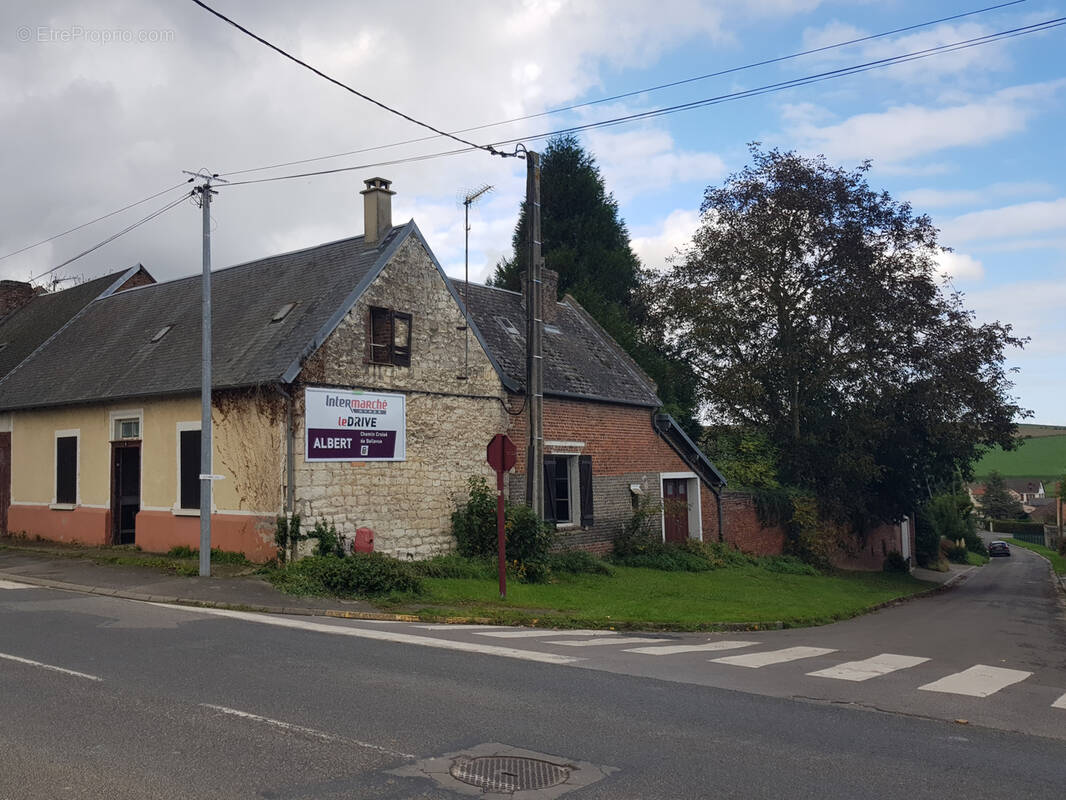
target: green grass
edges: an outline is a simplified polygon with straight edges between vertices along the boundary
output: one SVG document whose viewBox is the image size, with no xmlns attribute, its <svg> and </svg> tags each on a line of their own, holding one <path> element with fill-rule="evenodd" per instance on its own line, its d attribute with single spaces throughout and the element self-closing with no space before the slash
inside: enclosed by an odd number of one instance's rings
<svg viewBox="0 0 1066 800">
<path fill-rule="evenodd" d="M 980 554 L 968 551 L 967 554 L 967 564 L 978 566 L 984 565 L 989 562 L 990 558 Z"/>
<path fill-rule="evenodd" d="M 1030 550 L 1046 558 L 1051 562 L 1054 572 L 1059 575 L 1066 575 L 1066 558 L 1054 551 L 1042 545 L 1035 544 L 1015 539 L 1010 539 L 1009 544 Z"/>
<path fill-rule="evenodd" d="M 806 625 L 817 624 L 857 615 L 870 607 L 927 589 L 929 585 L 906 575 L 879 573 L 840 573 L 829 575 L 797 575 L 772 572 L 757 566 L 725 568 L 707 572 L 667 572 L 644 568 L 616 566 L 613 575 L 586 575 L 560 576 L 551 584 L 508 583 L 508 599 L 500 601 L 494 580 L 425 578 L 423 595 L 387 603 L 389 610 L 418 614 L 425 617 L 479 617 L 501 622 L 567 627 L 657 628 L 681 630 L 709 629 L 723 623 Z"/>
<path fill-rule="evenodd" d="M 1039 479 L 1045 483 L 1045 489 L 1051 492 L 1054 488 L 1051 484 L 1066 473 L 1066 434 L 1026 439 L 1014 451 L 1004 451 L 998 447 L 986 454 L 976 466 L 974 473 L 978 481 L 986 479 L 993 470 L 1008 478 Z"/>
</svg>

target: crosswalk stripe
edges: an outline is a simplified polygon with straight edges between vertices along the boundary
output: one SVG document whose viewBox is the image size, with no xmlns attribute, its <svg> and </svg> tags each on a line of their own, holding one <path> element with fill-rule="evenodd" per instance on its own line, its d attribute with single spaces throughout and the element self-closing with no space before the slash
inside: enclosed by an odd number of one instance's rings
<svg viewBox="0 0 1066 800">
<path fill-rule="evenodd" d="M 976 697 L 986 697 L 1006 687 L 1024 680 L 1034 673 L 1024 671 L 1002 668 L 979 664 L 920 687 L 919 690 L 958 694 Z"/>
<path fill-rule="evenodd" d="M 0 580 L 0 590 L 13 590 L 37 588 L 31 584 L 26 584 L 4 580 Z"/>
<path fill-rule="evenodd" d="M 713 662 L 746 667 L 755 668 L 833 653 L 835 649 L 811 647 L 793 647 L 780 650 L 729 656 L 710 660 Z"/>
<path fill-rule="evenodd" d="M 662 641 L 661 639 L 638 637 L 620 637 L 616 638 L 608 637 L 599 637 L 591 639 L 584 639 L 565 641 L 550 641 L 545 644 L 581 647 L 607 645 L 615 645 L 644 643 Z"/>
<path fill-rule="evenodd" d="M 851 681 L 863 681 L 899 670 L 909 668 L 928 661 L 928 658 L 884 653 L 864 660 L 843 663 L 825 669 L 807 673 L 812 676 Z"/>
<path fill-rule="evenodd" d="M 724 641 L 724 640 L 695 645 L 676 645 L 654 646 L 626 649 L 625 652 L 629 652 L 655 656 L 661 656 L 693 652 L 718 651 L 743 648 L 758 644 L 757 642 L 743 641 Z"/>
<path fill-rule="evenodd" d="M 540 629 L 526 629 L 522 630 L 490 631 L 480 632 L 476 635 L 500 638 L 525 638 L 559 636 L 614 636 L 618 634 L 614 631 L 594 630 L 562 630 Z"/>
<path fill-rule="evenodd" d="M 502 626 L 471 624 L 455 624 L 439 623 L 437 624 L 416 625 L 412 627 L 428 630 L 488 630 L 501 628 Z"/>
<path fill-rule="evenodd" d="M 1066 694 L 1062 696 L 1051 705 L 1054 708 L 1066 709 Z"/>
</svg>

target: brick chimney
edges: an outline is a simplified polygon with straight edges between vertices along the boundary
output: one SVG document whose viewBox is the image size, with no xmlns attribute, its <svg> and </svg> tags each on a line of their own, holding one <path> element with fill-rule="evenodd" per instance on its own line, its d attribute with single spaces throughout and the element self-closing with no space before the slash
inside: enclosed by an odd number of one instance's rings
<svg viewBox="0 0 1066 800">
<path fill-rule="evenodd" d="M 29 283 L 11 280 L 0 280 L 0 317 L 3 317 L 28 303 L 38 293 Z"/>
<path fill-rule="evenodd" d="M 391 196 L 396 193 L 390 190 L 391 181 L 378 177 L 365 180 L 366 189 L 360 192 L 364 197 L 364 244 L 377 246 L 392 228 Z"/>
<path fill-rule="evenodd" d="M 547 324 L 554 324 L 558 316 L 558 272 L 542 267 L 541 272 L 542 312 L 542 321 Z M 527 274 L 524 269 L 520 274 L 522 301 L 522 307 L 525 308 L 528 288 L 528 281 Z"/>
</svg>

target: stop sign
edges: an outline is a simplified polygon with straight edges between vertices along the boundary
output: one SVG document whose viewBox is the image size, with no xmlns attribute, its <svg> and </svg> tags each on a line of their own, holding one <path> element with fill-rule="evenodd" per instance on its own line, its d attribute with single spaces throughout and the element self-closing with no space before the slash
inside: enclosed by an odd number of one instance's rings
<svg viewBox="0 0 1066 800">
<path fill-rule="evenodd" d="M 504 434 L 496 434 L 487 446 L 487 460 L 490 466 L 497 472 L 506 472 L 514 467 L 516 460 L 516 449 L 514 443 Z"/>
</svg>

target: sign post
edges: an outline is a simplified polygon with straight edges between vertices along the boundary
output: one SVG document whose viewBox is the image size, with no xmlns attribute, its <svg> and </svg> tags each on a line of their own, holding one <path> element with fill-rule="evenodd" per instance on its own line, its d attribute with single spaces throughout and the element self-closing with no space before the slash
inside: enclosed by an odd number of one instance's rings
<svg viewBox="0 0 1066 800">
<path fill-rule="evenodd" d="M 490 466 L 495 470 L 497 478 L 497 526 L 498 566 L 499 586 L 501 599 L 506 598 L 506 562 L 505 523 L 503 487 L 503 477 L 505 473 L 514 467 L 516 460 L 516 451 L 514 443 L 504 434 L 497 434 L 490 442 L 487 447 L 487 460 Z"/>
</svg>

